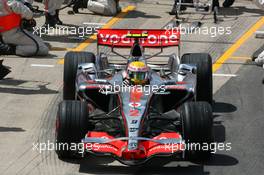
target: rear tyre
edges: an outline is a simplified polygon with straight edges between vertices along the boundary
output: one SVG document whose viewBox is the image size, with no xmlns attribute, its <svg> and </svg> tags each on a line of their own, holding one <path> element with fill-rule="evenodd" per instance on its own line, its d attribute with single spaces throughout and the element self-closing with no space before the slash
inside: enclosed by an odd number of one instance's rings
<svg viewBox="0 0 264 175">
<path fill-rule="evenodd" d="M 205 101 L 209 103 L 210 104 L 212 104 L 213 100 L 213 91 L 212 72 L 212 59 L 210 55 L 206 53 L 189 53 L 183 55 L 181 61 L 182 64 L 192 64 L 196 65 L 197 69 L 197 90 L 196 97 L 197 101 Z"/>
<path fill-rule="evenodd" d="M 63 99 L 66 100 L 74 100 L 75 98 L 75 92 L 76 94 L 75 87 L 76 75 L 78 67 L 79 64 L 84 63 L 95 63 L 95 56 L 93 53 L 87 52 L 69 52 L 65 55 L 64 66 L 64 80 L 63 95 Z"/>
<path fill-rule="evenodd" d="M 56 152 L 59 158 L 63 159 L 64 158 L 72 158 L 74 155 L 78 150 L 74 151 L 69 149 L 72 143 L 73 144 L 77 144 L 81 142 L 81 139 L 83 139 L 88 131 L 90 127 L 89 124 L 89 114 L 87 104 L 86 102 L 76 101 L 62 101 L 59 105 L 57 117 L 56 122 L 56 142 L 58 147 L 56 148 Z"/>
<path fill-rule="evenodd" d="M 186 159 L 192 160 L 195 159 L 205 159 L 209 158 L 211 154 L 210 145 L 213 141 L 213 124 L 212 109 L 210 105 L 206 102 L 187 102 L 181 106 L 179 110 L 182 121 L 182 130 L 183 138 L 185 141 L 185 143 L 189 143 L 189 147 L 192 143 L 194 145 L 191 150 L 188 146 L 185 151 Z"/>
</svg>

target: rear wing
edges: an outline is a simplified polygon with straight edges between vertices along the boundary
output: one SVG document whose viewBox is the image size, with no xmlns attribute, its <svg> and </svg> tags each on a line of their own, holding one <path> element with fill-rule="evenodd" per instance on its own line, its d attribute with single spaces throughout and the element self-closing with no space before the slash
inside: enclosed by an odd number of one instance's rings
<svg viewBox="0 0 264 175">
<path fill-rule="evenodd" d="M 136 39 L 137 40 L 138 40 L 140 45 L 143 47 L 159 48 L 166 47 L 179 46 L 180 44 L 180 31 L 174 31 L 174 32 L 163 29 L 99 29 L 98 31 L 97 38 L 97 42 L 98 46 L 103 45 L 101 46 L 118 47 L 123 47 L 127 48 L 132 47 Z"/>
</svg>

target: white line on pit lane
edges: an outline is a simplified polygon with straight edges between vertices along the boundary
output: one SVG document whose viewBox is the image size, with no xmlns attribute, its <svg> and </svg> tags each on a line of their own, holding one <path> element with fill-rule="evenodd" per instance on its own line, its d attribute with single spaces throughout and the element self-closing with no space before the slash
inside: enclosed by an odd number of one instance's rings
<svg viewBox="0 0 264 175">
<path fill-rule="evenodd" d="M 82 24 L 87 25 L 98 25 L 102 26 L 106 24 L 104 23 L 91 23 L 85 22 Z"/>
<path fill-rule="evenodd" d="M 55 65 L 51 65 L 41 64 L 31 64 L 31 67 L 42 67 L 51 68 L 55 67 Z"/>
<path fill-rule="evenodd" d="M 237 77 L 239 75 L 233 74 L 213 74 L 213 76 L 218 77 Z"/>
</svg>

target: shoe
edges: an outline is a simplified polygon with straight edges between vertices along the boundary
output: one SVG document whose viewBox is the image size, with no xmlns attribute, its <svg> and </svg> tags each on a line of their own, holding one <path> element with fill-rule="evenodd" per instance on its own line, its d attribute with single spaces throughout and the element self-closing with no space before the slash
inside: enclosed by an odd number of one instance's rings
<svg viewBox="0 0 264 175">
<path fill-rule="evenodd" d="M 75 13 L 79 13 L 79 9 L 82 8 L 87 8 L 88 4 L 88 0 L 77 0 L 74 5 L 73 8 L 73 12 Z"/>
<path fill-rule="evenodd" d="M 205 8 L 204 6 L 204 11 L 208 12 L 210 8 L 208 7 L 210 6 L 206 6 Z"/>
<path fill-rule="evenodd" d="M 223 3 L 223 7 L 227 8 L 232 6 L 235 1 L 236 0 L 225 0 Z"/>
<path fill-rule="evenodd" d="M 177 15 L 177 9 L 175 5 L 172 10 L 170 10 L 172 11 L 168 13 L 171 15 Z M 188 9 L 187 8 L 186 6 L 180 6 L 180 11 L 184 11 Z"/>
<path fill-rule="evenodd" d="M 174 10 L 172 10 L 172 11 L 168 13 L 171 15 L 176 15 L 178 13 Z"/>
<path fill-rule="evenodd" d="M 187 10 L 187 7 L 186 6 L 182 6 L 181 5 L 180 10 L 183 11 Z"/>
<path fill-rule="evenodd" d="M 51 15 L 48 13 L 45 14 L 46 21 L 45 19 L 45 23 L 43 27 L 47 28 L 51 27 L 55 27 L 57 23 L 56 15 Z"/>
<path fill-rule="evenodd" d="M 16 46 L 12 45 L 10 45 L 0 42 L 0 55 L 16 55 Z"/>
<path fill-rule="evenodd" d="M 11 72 L 8 68 L 2 65 L 3 60 L 0 60 L 0 80 L 2 80 L 5 76 Z"/>
</svg>

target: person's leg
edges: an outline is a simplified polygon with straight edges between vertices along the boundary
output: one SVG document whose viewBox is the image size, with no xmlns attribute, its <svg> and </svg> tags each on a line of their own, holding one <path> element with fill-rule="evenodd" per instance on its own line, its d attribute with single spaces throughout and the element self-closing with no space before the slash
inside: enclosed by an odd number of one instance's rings
<svg viewBox="0 0 264 175">
<path fill-rule="evenodd" d="M 219 7 L 220 7 L 219 0 L 214 0 L 213 4 L 214 2 L 214 6 Z"/>
<path fill-rule="evenodd" d="M 116 5 L 117 13 L 120 13 L 122 10 L 119 4 L 119 0 L 116 0 Z"/>
<path fill-rule="evenodd" d="M 15 55 L 16 51 L 16 47 L 13 45 L 9 45 L 3 42 L 2 37 L 1 35 L 0 37 L 0 55 Z"/>
<path fill-rule="evenodd" d="M 264 50 L 263 52 L 259 54 L 259 55 L 255 60 L 255 62 L 258 64 L 256 65 L 263 66 L 264 69 Z"/>
<path fill-rule="evenodd" d="M 3 41 L 8 44 L 11 44 L 16 45 L 16 55 L 23 56 L 44 56 L 48 55 L 49 50 L 41 38 L 27 31 L 23 31 L 20 29 L 13 29 L 13 30 L 6 32 L 3 35 Z"/>
<path fill-rule="evenodd" d="M 82 8 L 87 8 L 88 2 L 90 0 L 77 0 L 74 5 L 73 8 L 74 13 L 79 13 L 79 9 Z"/>
<path fill-rule="evenodd" d="M 105 7 L 104 14 L 102 15 L 113 16 L 117 14 L 117 9 L 118 1 L 116 0 L 105 0 L 107 1 L 103 4 L 105 4 Z"/>
<path fill-rule="evenodd" d="M 172 11 L 168 13 L 171 15 L 176 15 L 177 13 L 177 2 L 179 1 L 175 0 L 173 6 L 172 10 L 170 10 Z"/>
<path fill-rule="evenodd" d="M 45 9 L 46 13 L 45 14 L 45 18 L 46 18 L 44 26 L 47 27 L 55 27 L 57 23 L 56 16 L 56 11 L 57 5 L 56 7 L 57 2 L 56 1 L 58 0 L 44 0 Z"/>
<path fill-rule="evenodd" d="M 87 7 L 88 9 L 89 10 L 95 13 L 100 14 L 104 14 L 105 10 L 105 4 L 102 3 L 98 1 L 89 0 L 88 3 Z"/>
<path fill-rule="evenodd" d="M 64 23 L 60 20 L 59 16 L 59 12 L 62 5 L 64 1 L 65 0 L 57 0 L 56 3 L 57 1 L 56 6 L 55 15 L 57 22 L 56 24 L 61 25 Z"/>
<path fill-rule="evenodd" d="M 87 6 L 85 7 L 89 8 L 87 9 L 95 13 L 108 16 L 113 16 L 120 12 L 121 10 L 120 6 L 119 5 L 119 0 L 88 0 Z"/>
<path fill-rule="evenodd" d="M 171 12 L 168 13 L 171 15 L 176 15 L 177 13 L 177 4 L 179 1 L 180 0 L 175 0 L 173 7 L 171 11 Z M 187 9 L 186 6 L 182 5 L 180 7 L 181 12 L 182 11 L 183 11 Z M 183 3 L 185 3 L 185 0 L 180 1 Z"/>
</svg>

